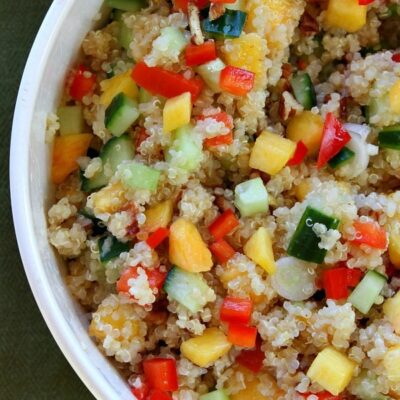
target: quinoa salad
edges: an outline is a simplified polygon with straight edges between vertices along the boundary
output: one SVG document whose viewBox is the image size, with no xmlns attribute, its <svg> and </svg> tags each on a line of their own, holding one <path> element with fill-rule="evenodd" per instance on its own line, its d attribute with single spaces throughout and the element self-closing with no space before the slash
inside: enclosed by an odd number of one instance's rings
<svg viewBox="0 0 400 400">
<path fill-rule="evenodd" d="M 400 398 L 400 0 L 168 0 L 106 0 L 101 14 L 93 17 L 98 26 L 83 39 L 80 57 L 68 72 L 59 109 L 48 116 L 46 138 L 52 149 L 51 178 L 55 188 L 55 201 L 48 211 L 48 239 L 66 263 L 66 285 L 88 315 L 88 334 L 125 379 L 134 399 L 143 400 L 385 400 Z"/>
</svg>

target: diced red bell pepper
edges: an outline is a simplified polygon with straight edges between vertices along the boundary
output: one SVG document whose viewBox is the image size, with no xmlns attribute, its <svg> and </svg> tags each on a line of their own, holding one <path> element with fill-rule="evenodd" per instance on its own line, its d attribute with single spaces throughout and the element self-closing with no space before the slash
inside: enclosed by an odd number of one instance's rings
<svg viewBox="0 0 400 400">
<path fill-rule="evenodd" d="M 150 288 L 154 291 L 159 292 L 162 288 L 166 278 L 167 272 L 162 271 L 158 268 L 152 269 L 143 268 L 148 278 Z M 121 276 L 116 285 L 118 293 L 130 294 L 129 292 L 130 286 L 128 282 L 130 279 L 134 279 L 138 277 L 138 270 L 139 266 L 135 266 L 129 268 L 122 272 Z"/>
<path fill-rule="evenodd" d="M 359 5 L 368 5 L 374 2 L 374 0 L 358 0 Z"/>
<path fill-rule="evenodd" d="M 233 135 L 231 131 L 230 133 L 229 133 L 225 135 L 221 135 L 210 138 L 208 138 L 204 139 L 204 145 L 207 147 L 213 147 L 221 145 L 228 145 L 233 143 Z"/>
<path fill-rule="evenodd" d="M 298 165 L 302 163 L 307 155 L 308 149 L 305 144 L 301 141 L 300 140 L 297 144 L 295 152 L 293 156 L 287 163 L 287 165 L 292 166 Z"/>
<path fill-rule="evenodd" d="M 229 144 L 233 143 L 233 135 L 231 131 L 227 134 L 221 135 L 210 138 L 206 138 L 204 141 L 204 145 L 208 147 L 212 147 L 220 145 Z M 228 129 L 232 130 L 234 126 L 233 119 L 230 115 L 225 112 L 220 112 L 209 116 L 201 115 L 198 118 L 198 120 L 203 120 L 209 118 L 214 119 L 219 122 L 223 122 Z"/>
<path fill-rule="evenodd" d="M 188 6 L 189 0 L 173 0 L 174 5 L 174 9 L 178 11 L 179 10 L 183 11 L 185 13 L 189 12 L 188 11 Z M 207 0 L 195 0 L 193 3 L 200 9 L 202 9 L 206 7 L 208 5 L 209 1 Z"/>
<path fill-rule="evenodd" d="M 305 399 L 307 399 L 308 396 L 313 395 L 317 397 L 318 399 L 319 400 L 342 400 L 342 397 L 333 395 L 327 391 L 322 391 L 324 392 L 314 393 L 310 393 L 312 392 L 300 394 Z"/>
<path fill-rule="evenodd" d="M 217 55 L 215 43 L 213 40 L 209 40 L 200 45 L 196 45 L 191 43 L 186 47 L 185 52 L 185 58 L 187 66 L 195 66 L 203 64 L 216 59 Z"/>
<path fill-rule="evenodd" d="M 241 353 L 237 356 L 235 361 L 239 364 L 245 367 L 256 374 L 262 369 L 265 356 L 264 352 L 261 349 L 261 343 L 258 341 L 256 341 L 256 348 L 249 350 L 242 350 Z"/>
<path fill-rule="evenodd" d="M 252 90 L 254 85 L 255 75 L 253 72 L 243 69 L 232 66 L 227 66 L 221 71 L 220 80 L 220 87 L 222 90 L 237 96 L 243 96 Z"/>
<path fill-rule="evenodd" d="M 297 62 L 297 66 L 300 71 L 302 71 L 306 69 L 308 65 L 306 61 L 303 59 L 299 59 Z"/>
<path fill-rule="evenodd" d="M 154 249 L 164 241 L 169 235 L 169 229 L 162 227 L 160 227 L 154 232 L 150 235 L 146 241 L 146 242 L 150 247 Z"/>
<path fill-rule="evenodd" d="M 397 63 L 400 63 L 400 53 L 396 53 L 392 55 L 392 60 Z"/>
<path fill-rule="evenodd" d="M 161 391 L 176 391 L 178 388 L 178 377 L 177 372 L 176 363 L 175 359 L 167 358 L 154 358 L 152 359 L 148 359 L 143 361 L 143 367 L 145 376 L 148 383 L 151 388 L 155 389 L 159 389 Z"/>
<path fill-rule="evenodd" d="M 228 234 L 236 227 L 239 225 L 239 221 L 234 213 L 230 208 L 223 213 L 215 219 L 209 227 L 209 231 L 216 241 L 223 238 Z"/>
<path fill-rule="evenodd" d="M 237 346 L 245 347 L 250 348 L 255 347 L 256 343 L 257 333 L 257 327 L 250 327 L 242 324 L 234 323 L 230 323 L 228 329 L 227 340 L 231 343 Z"/>
<path fill-rule="evenodd" d="M 348 282 L 347 267 L 340 267 L 324 270 L 322 275 L 323 287 L 325 291 L 326 298 L 331 299 L 338 300 L 342 299 L 347 298 L 349 294 L 348 287 Z"/>
<path fill-rule="evenodd" d="M 317 166 L 320 170 L 329 160 L 339 153 L 342 148 L 351 140 L 350 134 L 344 129 L 342 125 L 337 119 L 331 111 L 326 117 L 323 130 L 323 135 L 319 153 L 317 162 Z"/>
<path fill-rule="evenodd" d="M 355 244 L 365 244 L 373 248 L 379 249 L 383 250 L 386 249 L 388 243 L 385 229 L 380 226 L 377 222 L 373 221 L 361 222 L 359 219 L 352 224 L 355 230 L 355 238 L 351 242 Z"/>
<path fill-rule="evenodd" d="M 347 268 L 347 286 L 353 288 L 357 286 L 361 279 L 363 275 L 363 272 L 358 268 Z"/>
<path fill-rule="evenodd" d="M 172 400 L 172 398 L 170 394 L 164 391 L 157 389 L 152 389 L 146 399 L 147 400 Z"/>
<path fill-rule="evenodd" d="M 224 239 L 220 239 L 210 245 L 210 249 L 211 251 L 217 259 L 219 263 L 223 264 L 233 257 L 236 252 Z"/>
<path fill-rule="evenodd" d="M 141 385 L 138 387 L 132 387 L 131 390 L 132 394 L 136 397 L 137 400 L 147 400 L 147 397 L 149 393 L 150 389 L 149 385 L 145 382 L 141 382 Z"/>
<path fill-rule="evenodd" d="M 138 62 L 132 70 L 132 79 L 139 85 L 153 94 L 157 94 L 167 98 L 175 97 L 189 91 L 192 97 L 192 101 L 195 102 L 202 90 L 204 85 L 202 80 L 198 77 L 187 79 L 181 74 L 166 70 L 160 67 L 149 67 L 143 62 Z"/>
<path fill-rule="evenodd" d="M 234 297 L 232 296 L 226 296 L 223 301 L 220 312 L 220 319 L 225 322 L 234 323 L 248 324 L 250 320 L 253 306 L 253 303 L 251 299 Z"/>
<path fill-rule="evenodd" d="M 75 73 L 74 73 L 69 93 L 72 98 L 78 101 L 82 101 L 83 97 L 87 95 L 92 92 L 96 83 L 96 77 L 94 73 L 93 73 L 87 68 L 83 65 L 79 65 L 79 66 Z"/>
</svg>

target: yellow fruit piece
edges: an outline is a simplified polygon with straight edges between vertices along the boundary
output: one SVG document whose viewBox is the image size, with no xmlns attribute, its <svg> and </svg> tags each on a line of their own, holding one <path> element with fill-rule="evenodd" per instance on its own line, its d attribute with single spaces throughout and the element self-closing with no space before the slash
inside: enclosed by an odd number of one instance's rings
<svg viewBox="0 0 400 400">
<path fill-rule="evenodd" d="M 191 116 L 192 103 L 191 102 L 191 95 L 188 91 L 178 96 L 168 99 L 165 104 L 163 111 L 163 128 L 164 132 L 170 132 L 176 129 L 185 125 L 189 124 Z"/>
<path fill-rule="evenodd" d="M 389 235 L 389 246 L 388 248 L 389 258 L 391 262 L 396 268 L 400 268 L 400 233 L 395 231 L 396 230 L 392 229 Z"/>
<path fill-rule="evenodd" d="M 86 155 L 88 149 L 93 136 L 90 134 L 70 134 L 72 135 L 58 136 L 54 139 L 52 161 L 51 177 L 53 183 L 58 184 L 62 183 L 71 173 L 78 169 L 77 159 Z"/>
<path fill-rule="evenodd" d="M 324 122 L 321 116 L 313 113 L 310 111 L 304 111 L 297 115 L 290 120 L 287 129 L 287 137 L 295 142 L 302 141 L 306 146 L 308 150 L 308 155 L 312 156 L 318 154 L 322 138 Z"/>
<path fill-rule="evenodd" d="M 359 0 L 329 0 L 328 7 L 325 16 L 325 21 L 328 27 L 339 28 L 351 33 L 359 30 L 366 24 L 367 18 L 367 6 L 359 5 Z"/>
<path fill-rule="evenodd" d="M 400 291 L 399 291 L 392 297 L 386 300 L 384 304 L 383 305 L 383 310 L 384 314 L 388 320 L 389 320 L 397 334 L 400 334 Z"/>
<path fill-rule="evenodd" d="M 386 353 L 384 357 L 383 363 L 387 373 L 387 377 L 390 381 L 395 382 L 399 382 L 400 380 L 400 344 L 389 349 Z"/>
<path fill-rule="evenodd" d="M 251 153 L 249 163 L 250 167 L 256 169 L 260 170 L 269 174 L 274 175 L 281 171 L 285 166 L 294 153 L 296 148 L 296 143 L 288 139 L 286 139 L 276 134 L 266 131 L 264 131 L 256 140 Z"/>
<path fill-rule="evenodd" d="M 97 215 L 107 213 L 114 213 L 122 208 L 122 207 L 126 202 L 125 191 L 123 186 L 121 182 L 118 182 L 107 186 L 96 192 L 91 195 L 91 205 L 96 216 Z"/>
<path fill-rule="evenodd" d="M 344 391 L 351 380 L 357 364 L 351 360 L 345 355 L 330 346 L 321 351 L 313 361 L 307 373 L 307 375 L 313 383 L 317 383 L 332 394 L 337 395 Z"/>
<path fill-rule="evenodd" d="M 173 213 L 173 204 L 172 200 L 167 200 L 157 204 L 145 211 L 146 220 L 143 226 L 144 230 L 149 232 L 153 232 L 157 229 L 161 227 L 166 228 L 170 223 L 172 219 Z"/>
<path fill-rule="evenodd" d="M 244 247 L 244 254 L 248 257 L 254 262 L 259 265 L 264 269 L 270 274 L 274 274 L 276 269 L 273 251 L 272 244 L 269 234 L 266 228 L 260 227 L 250 238 L 247 242 Z"/>
<path fill-rule="evenodd" d="M 227 338 L 223 332 L 217 328 L 209 328 L 204 331 L 202 335 L 183 342 L 180 348 L 182 354 L 194 364 L 201 367 L 205 367 L 218 359 L 228 353 L 232 345 L 232 344 L 228 342 Z"/>
<path fill-rule="evenodd" d="M 266 78 L 266 70 L 264 64 L 267 51 L 267 47 L 265 41 L 260 36 L 255 33 L 251 33 L 247 34 L 243 34 L 238 38 L 226 41 L 224 46 L 221 48 L 225 63 L 233 66 L 251 71 L 256 74 L 256 87 L 262 86 Z"/>
<path fill-rule="evenodd" d="M 298 201 L 302 202 L 310 191 L 312 187 L 310 182 L 307 180 L 302 180 L 295 188 L 295 195 Z"/>
<path fill-rule="evenodd" d="M 170 227 L 169 244 L 169 258 L 170 262 L 187 271 L 192 272 L 200 272 L 209 271 L 213 265 L 211 253 L 207 247 L 195 225 L 193 223 L 179 217 Z"/>
<path fill-rule="evenodd" d="M 100 103 L 107 107 L 108 107 L 116 95 L 123 93 L 132 99 L 136 99 L 138 95 L 138 89 L 136 84 L 131 77 L 131 69 L 130 69 L 124 73 L 115 76 L 110 79 L 102 81 L 100 85 L 103 92 L 100 98 Z"/>
<path fill-rule="evenodd" d="M 389 101 L 391 110 L 393 113 L 400 114 L 400 80 L 398 80 L 392 87 L 389 92 Z"/>
</svg>

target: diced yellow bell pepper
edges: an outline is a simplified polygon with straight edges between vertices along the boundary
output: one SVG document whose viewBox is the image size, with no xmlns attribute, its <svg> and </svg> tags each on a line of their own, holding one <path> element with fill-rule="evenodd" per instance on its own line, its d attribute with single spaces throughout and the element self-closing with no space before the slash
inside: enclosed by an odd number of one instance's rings
<svg viewBox="0 0 400 400">
<path fill-rule="evenodd" d="M 168 99 L 165 104 L 163 111 L 163 128 L 164 132 L 170 132 L 176 129 L 186 125 L 190 122 L 192 106 L 191 99 L 191 95 L 188 91 L 178 96 Z"/>
<path fill-rule="evenodd" d="M 388 250 L 389 258 L 391 262 L 396 268 L 400 268 L 400 233 L 392 229 L 389 234 L 389 243 Z"/>
<path fill-rule="evenodd" d="M 383 305 L 383 310 L 384 314 L 388 320 L 389 320 L 397 334 L 400 334 L 400 291 L 399 291 L 392 297 L 386 300 L 384 304 Z"/>
<path fill-rule="evenodd" d="M 302 202 L 306 197 L 310 191 L 311 189 L 311 183 L 307 180 L 302 180 L 295 188 L 295 195 L 298 201 Z"/>
<path fill-rule="evenodd" d="M 323 134 L 323 130 L 324 122 L 321 116 L 310 111 L 304 111 L 297 115 L 290 120 L 287 129 L 287 137 L 293 141 L 296 142 L 302 141 L 306 146 L 308 150 L 308 155 L 312 156 L 318 154 Z"/>
<path fill-rule="evenodd" d="M 114 213 L 122 208 L 122 207 L 127 201 L 125 195 L 125 190 L 121 182 L 117 182 L 107 186 L 96 192 L 91 195 L 91 201 L 94 213 L 97 215 L 105 213 Z"/>
<path fill-rule="evenodd" d="M 385 368 L 387 373 L 387 377 L 390 381 L 398 383 L 400 380 L 400 344 L 389 349 L 386 353 L 383 360 L 383 364 Z"/>
<path fill-rule="evenodd" d="M 186 220 L 183 218 L 179 218 L 170 226 L 169 245 L 169 258 L 170 262 L 187 271 L 192 272 L 200 272 L 209 271 L 213 265 L 211 253 L 207 247 L 195 225 L 191 222 Z"/>
<path fill-rule="evenodd" d="M 318 383 L 320 386 L 334 395 L 337 395 L 344 391 L 351 380 L 357 364 L 351 360 L 345 355 L 338 351 L 333 347 L 330 346 L 321 351 L 314 360 L 308 370 L 307 375 L 313 383 Z"/>
<path fill-rule="evenodd" d="M 204 331 L 202 335 L 188 340 L 182 343 L 180 349 L 182 354 L 194 364 L 201 367 L 205 367 L 219 359 L 221 357 L 228 353 L 231 348 L 232 344 L 228 342 L 227 338 L 223 332 L 217 328 L 209 328 Z"/>
<path fill-rule="evenodd" d="M 244 251 L 245 255 L 268 272 L 271 275 L 275 273 L 276 269 L 271 239 L 268 232 L 266 228 L 260 227 L 250 238 L 247 242 L 244 247 Z"/>
<path fill-rule="evenodd" d="M 325 21 L 328 27 L 341 28 L 350 33 L 358 31 L 366 24 L 367 18 L 367 6 L 361 5 L 359 4 L 359 0 L 329 0 L 328 7 L 325 16 Z"/>
<path fill-rule="evenodd" d="M 389 92 L 389 102 L 391 110 L 393 113 L 400 114 L 400 80 L 398 80 L 391 88 Z"/>
<path fill-rule="evenodd" d="M 161 227 L 166 228 L 172 220 L 173 212 L 173 201 L 169 199 L 165 201 L 157 204 L 145 211 L 146 220 L 143 226 L 144 229 L 149 232 L 153 232 Z"/>
<path fill-rule="evenodd" d="M 296 143 L 288 139 L 286 139 L 276 134 L 266 131 L 264 131 L 256 140 L 256 141 L 251 152 L 249 163 L 250 167 L 267 173 L 271 175 L 275 175 L 284 168 L 287 163 L 294 153 L 296 148 Z"/>
<path fill-rule="evenodd" d="M 138 89 L 136 84 L 131 77 L 131 69 L 130 69 L 124 73 L 115 76 L 110 79 L 102 81 L 100 85 L 103 92 L 100 98 L 100 103 L 107 107 L 109 106 L 116 95 L 123 93 L 132 99 L 136 99 L 138 95 Z"/>
</svg>

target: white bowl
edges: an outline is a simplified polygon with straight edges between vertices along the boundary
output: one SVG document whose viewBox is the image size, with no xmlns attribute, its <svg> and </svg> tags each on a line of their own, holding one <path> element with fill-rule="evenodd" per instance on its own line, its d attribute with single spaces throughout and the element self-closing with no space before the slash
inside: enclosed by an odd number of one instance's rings
<svg viewBox="0 0 400 400">
<path fill-rule="evenodd" d="M 93 18 L 100 9 L 102 0 L 55 0 L 52 5 L 39 31 L 28 60 L 21 84 L 14 117 L 11 147 L 10 172 L 12 205 L 14 222 L 19 248 L 24 266 L 31 288 L 48 327 L 65 356 L 82 380 L 97 399 L 112 400 L 132 400 L 132 395 L 127 385 L 108 361 L 99 351 L 87 334 L 88 318 L 71 297 L 63 279 L 63 266 L 48 242 L 46 230 L 46 212 L 52 199 L 49 177 L 49 146 L 45 144 L 45 127 L 47 114 L 56 110 L 62 91 L 67 70 L 77 57 L 82 39 L 93 24 Z"/>
</svg>

